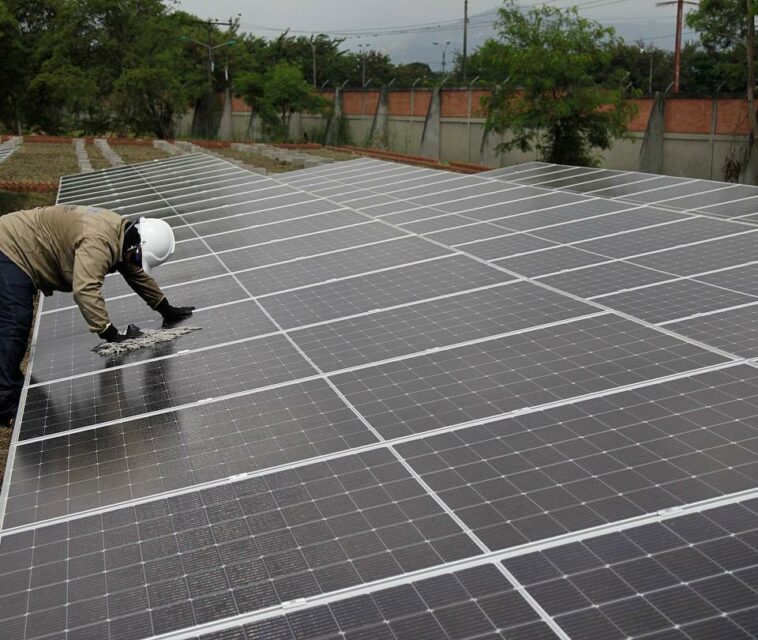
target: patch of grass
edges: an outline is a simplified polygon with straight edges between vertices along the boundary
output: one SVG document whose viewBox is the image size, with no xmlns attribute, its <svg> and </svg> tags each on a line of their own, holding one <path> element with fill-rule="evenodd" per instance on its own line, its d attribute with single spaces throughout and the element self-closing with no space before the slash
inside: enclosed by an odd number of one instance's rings
<svg viewBox="0 0 758 640">
<path fill-rule="evenodd" d="M 20 180 L 40 182 L 57 182 L 62 175 L 75 174 L 79 172 L 74 148 L 72 144 L 50 143 L 25 143 L 9 158 L 0 164 L 0 180 Z"/>
<path fill-rule="evenodd" d="M 112 150 L 119 155 L 125 164 L 132 164 L 170 157 L 170 154 L 150 146 L 132 145 L 111 145 Z"/>
<path fill-rule="evenodd" d="M 0 215 L 23 209 L 30 209 L 38 207 L 49 206 L 55 204 L 56 197 L 55 193 L 50 192 L 42 193 L 20 193 L 0 191 Z"/>
<path fill-rule="evenodd" d="M 280 173 L 294 170 L 298 168 L 291 164 L 280 162 L 274 159 L 251 153 L 236 150 L 229 148 L 221 148 L 214 151 L 219 155 L 245 164 L 252 167 L 265 168 L 268 173 Z"/>
<path fill-rule="evenodd" d="M 360 155 L 348 152 L 340 152 L 329 149 L 303 149 L 298 152 L 331 159 L 335 161 L 343 161 L 354 160 L 360 158 Z"/>
<path fill-rule="evenodd" d="M 85 147 L 90 163 L 94 170 L 98 170 L 110 168 L 112 166 L 109 161 L 105 158 L 99 148 L 94 144 L 90 144 Z"/>
</svg>

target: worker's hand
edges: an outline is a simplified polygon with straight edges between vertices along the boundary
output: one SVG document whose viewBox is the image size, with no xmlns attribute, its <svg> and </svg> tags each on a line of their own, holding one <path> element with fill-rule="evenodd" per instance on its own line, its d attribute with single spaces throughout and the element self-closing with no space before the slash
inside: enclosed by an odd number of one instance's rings
<svg viewBox="0 0 758 640">
<path fill-rule="evenodd" d="M 175 307 L 170 304 L 165 297 L 157 306 L 156 309 L 163 317 L 166 323 L 172 323 L 182 320 L 191 316 L 195 308 L 194 306 Z"/>
<path fill-rule="evenodd" d="M 143 335 L 142 329 L 133 324 L 129 324 L 125 331 L 119 331 L 114 325 L 109 324 L 106 329 L 98 333 L 99 337 L 111 343 L 116 343 L 125 341 L 125 340 L 139 337 Z"/>
</svg>

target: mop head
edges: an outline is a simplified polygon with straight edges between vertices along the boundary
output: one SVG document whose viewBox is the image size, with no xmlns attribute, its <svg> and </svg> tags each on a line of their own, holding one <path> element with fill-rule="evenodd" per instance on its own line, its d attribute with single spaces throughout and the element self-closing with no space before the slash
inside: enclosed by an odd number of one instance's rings
<svg viewBox="0 0 758 640">
<path fill-rule="evenodd" d="M 159 329 L 155 330 L 149 329 L 142 329 L 142 335 L 119 342 L 110 343 L 106 342 L 101 343 L 92 348 L 92 351 L 102 356 L 110 356 L 119 355 L 155 345 L 159 343 L 172 341 L 185 334 L 201 329 L 201 327 L 193 326 L 179 326 L 179 327 Z"/>
</svg>

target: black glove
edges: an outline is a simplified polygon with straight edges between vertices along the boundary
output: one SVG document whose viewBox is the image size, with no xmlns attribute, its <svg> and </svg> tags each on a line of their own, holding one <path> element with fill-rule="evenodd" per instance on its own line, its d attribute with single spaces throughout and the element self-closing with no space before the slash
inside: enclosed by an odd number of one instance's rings
<svg viewBox="0 0 758 640">
<path fill-rule="evenodd" d="M 166 298 L 163 298 L 159 304 L 155 308 L 163 317 L 165 321 L 169 323 L 178 321 L 190 317 L 195 308 L 195 306 L 175 307 L 170 304 Z"/>
<path fill-rule="evenodd" d="M 98 333 L 98 336 L 108 342 L 113 343 L 123 342 L 125 340 L 142 336 L 143 334 L 140 328 L 133 324 L 129 324 L 125 331 L 119 331 L 114 325 L 110 324 L 104 330 Z"/>
</svg>

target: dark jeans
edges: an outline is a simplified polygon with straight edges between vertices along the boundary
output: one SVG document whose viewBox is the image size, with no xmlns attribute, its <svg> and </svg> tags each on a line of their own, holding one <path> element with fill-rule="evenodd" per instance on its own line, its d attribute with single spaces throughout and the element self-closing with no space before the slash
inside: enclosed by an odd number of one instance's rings
<svg viewBox="0 0 758 640">
<path fill-rule="evenodd" d="M 29 334 L 32 324 L 35 287 L 30 278 L 4 254 L 0 251 L 0 421 L 15 416 L 18 406 L 24 378 L 20 370 L 20 366 L 26 352 Z"/>
</svg>

